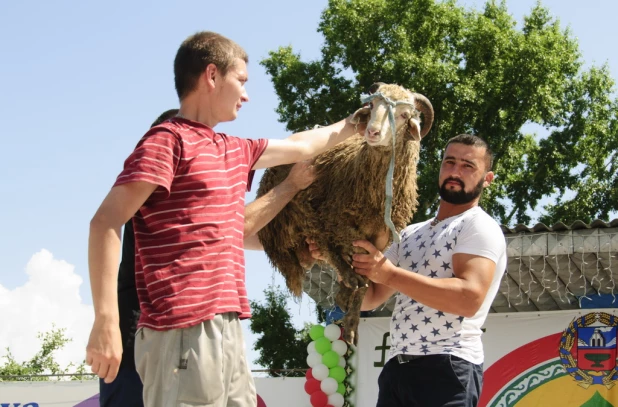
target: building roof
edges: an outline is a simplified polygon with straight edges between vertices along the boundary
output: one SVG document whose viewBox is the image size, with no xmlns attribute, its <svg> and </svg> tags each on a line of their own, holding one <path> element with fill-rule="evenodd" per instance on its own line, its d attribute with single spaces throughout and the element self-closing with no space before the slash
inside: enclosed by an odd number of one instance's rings
<svg viewBox="0 0 618 407">
<path fill-rule="evenodd" d="M 618 307 L 618 218 L 608 222 L 596 220 L 588 224 L 579 220 L 570 225 L 559 223 L 549 226 L 539 223 L 531 227 L 520 224 L 513 227 L 501 226 L 507 245 L 507 266 L 497 294 L 492 304 L 490 312 L 499 313 L 561 310 L 585 308 L 587 303 L 600 303 L 596 300 L 604 299 L 608 306 Z M 304 291 L 319 304 L 328 309 L 334 305 L 334 294 L 338 288 L 333 269 L 327 266 L 315 265 L 307 274 Z M 386 304 L 370 314 L 377 316 L 390 315 L 393 308 L 393 297 Z"/>
</svg>

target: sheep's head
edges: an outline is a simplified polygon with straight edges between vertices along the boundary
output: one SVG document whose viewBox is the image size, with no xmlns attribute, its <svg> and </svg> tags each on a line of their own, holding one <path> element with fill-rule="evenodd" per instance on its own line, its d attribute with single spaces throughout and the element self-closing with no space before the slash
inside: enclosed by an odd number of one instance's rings
<svg viewBox="0 0 618 407">
<path fill-rule="evenodd" d="M 351 122 L 368 122 L 364 135 L 368 144 L 372 146 L 387 146 L 391 144 L 391 129 L 388 112 L 390 106 L 384 97 L 397 104 L 393 108 L 397 135 L 405 134 L 418 142 L 428 133 L 432 125 L 434 115 L 432 105 L 426 97 L 420 94 L 414 93 L 398 85 L 378 83 L 369 88 L 372 94 L 378 93 L 385 97 L 375 96 L 367 106 L 355 111 Z M 423 113 L 423 127 L 420 126 L 420 113 Z M 401 131 L 405 125 L 405 131 Z"/>
</svg>

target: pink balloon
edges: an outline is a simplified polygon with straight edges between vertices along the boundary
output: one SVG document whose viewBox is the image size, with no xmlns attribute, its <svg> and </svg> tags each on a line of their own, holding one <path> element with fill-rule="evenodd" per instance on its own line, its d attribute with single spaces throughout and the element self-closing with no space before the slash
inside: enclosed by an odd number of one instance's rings
<svg viewBox="0 0 618 407">
<path fill-rule="evenodd" d="M 308 379 L 305 384 L 304 388 L 307 394 L 311 395 L 316 392 L 321 390 L 321 382 L 317 380 L 312 378 L 313 379 Z"/>
<path fill-rule="evenodd" d="M 310 401 L 313 407 L 324 407 L 327 405 L 328 401 L 328 397 L 325 393 L 321 391 L 318 391 L 310 395 Z"/>
</svg>

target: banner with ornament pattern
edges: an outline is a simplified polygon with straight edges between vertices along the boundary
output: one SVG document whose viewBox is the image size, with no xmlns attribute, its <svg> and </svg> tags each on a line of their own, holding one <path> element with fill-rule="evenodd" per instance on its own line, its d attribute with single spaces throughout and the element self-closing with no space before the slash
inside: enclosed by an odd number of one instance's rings
<svg viewBox="0 0 618 407">
<path fill-rule="evenodd" d="M 483 341 L 485 354 L 484 371 L 484 384 L 479 407 L 530 407 L 534 406 L 553 407 L 618 407 L 618 373 L 616 340 L 618 328 L 618 310 L 612 309 L 583 309 L 579 310 L 490 314 L 484 325 Z M 355 390 L 350 399 L 356 407 L 375 407 L 378 391 L 377 381 L 382 368 L 388 359 L 390 344 L 389 323 L 391 318 L 367 318 L 361 320 L 359 327 L 359 342 L 355 354 L 349 361 L 356 369 L 350 381 Z"/>
</svg>

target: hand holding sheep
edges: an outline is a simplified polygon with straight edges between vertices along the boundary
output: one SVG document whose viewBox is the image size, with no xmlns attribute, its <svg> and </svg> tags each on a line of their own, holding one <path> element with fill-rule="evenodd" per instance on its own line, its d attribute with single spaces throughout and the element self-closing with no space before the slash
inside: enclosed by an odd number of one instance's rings
<svg viewBox="0 0 618 407">
<path fill-rule="evenodd" d="M 295 187 L 298 191 L 306 189 L 315 179 L 315 170 L 311 160 L 306 160 L 297 163 L 293 165 L 286 179 L 291 185 Z"/>
<path fill-rule="evenodd" d="M 370 242 L 366 240 L 353 241 L 353 246 L 362 248 L 368 252 L 365 254 L 359 253 L 352 255 L 352 265 L 355 272 L 366 277 L 373 282 L 386 285 L 391 278 L 393 264 Z M 315 241 L 307 239 L 308 248 L 311 255 L 315 260 L 325 260 Z M 342 280 L 338 275 L 338 281 Z"/>
<path fill-rule="evenodd" d="M 353 246 L 365 249 L 368 253 L 364 254 L 358 253 L 353 255 L 353 260 L 352 264 L 355 272 L 366 277 L 373 282 L 380 284 L 387 285 L 392 275 L 393 265 L 372 243 L 366 240 L 361 240 L 353 242 Z"/>
</svg>

